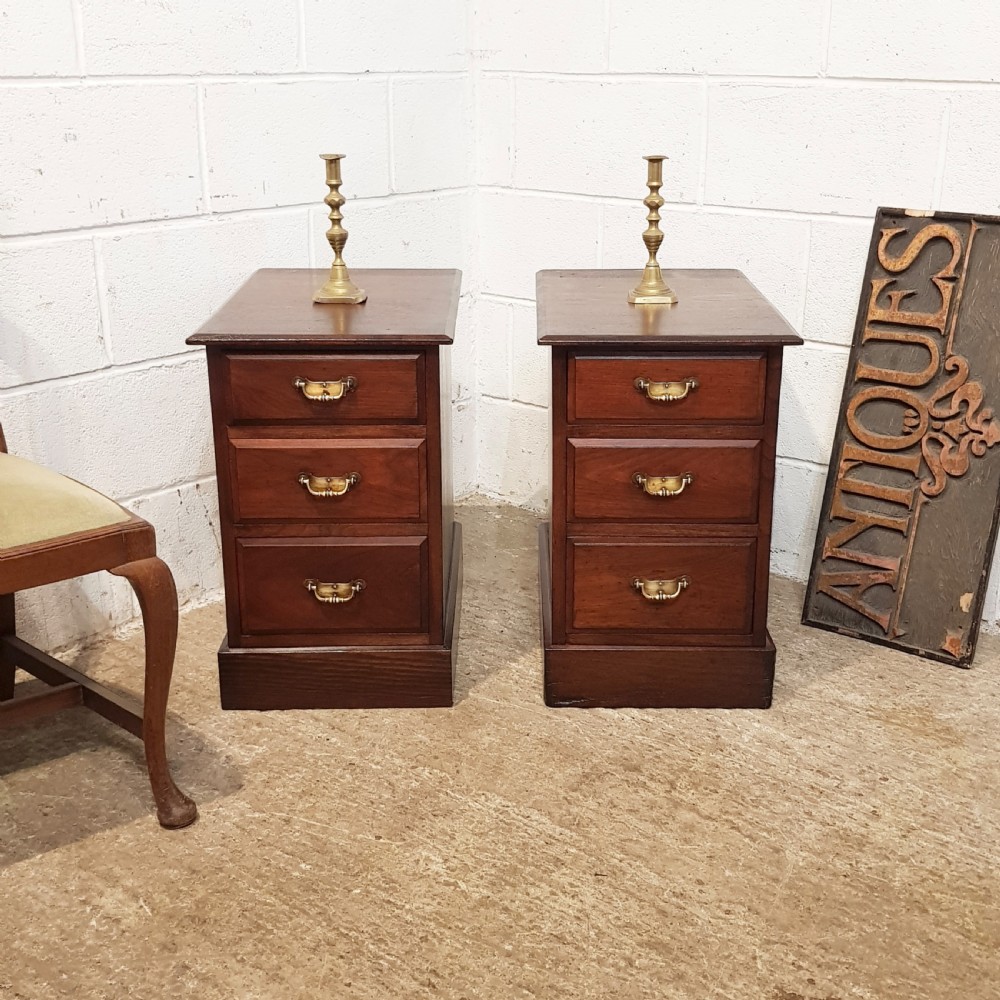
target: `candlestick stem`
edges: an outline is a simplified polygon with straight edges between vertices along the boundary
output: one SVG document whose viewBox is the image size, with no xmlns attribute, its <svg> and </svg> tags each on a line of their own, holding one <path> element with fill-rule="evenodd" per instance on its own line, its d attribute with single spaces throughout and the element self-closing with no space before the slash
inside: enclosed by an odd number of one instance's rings
<svg viewBox="0 0 1000 1000">
<path fill-rule="evenodd" d="M 648 164 L 647 186 L 650 192 L 643 202 L 649 210 L 647 217 L 647 227 L 642 237 L 649 255 L 639 284 L 628 293 L 628 302 L 635 304 L 673 304 L 678 301 L 677 296 L 664 281 L 657 258 L 657 253 L 664 238 L 659 226 L 660 219 L 659 210 L 665 203 L 659 192 L 662 182 L 662 165 L 666 157 L 659 155 L 644 156 Z"/>
<path fill-rule="evenodd" d="M 334 255 L 329 277 L 322 287 L 312 296 L 315 303 L 348 303 L 357 304 L 366 301 L 367 293 L 353 284 L 343 257 L 343 251 L 348 238 L 348 232 L 343 226 L 341 209 L 346 200 L 339 190 L 342 183 L 340 162 L 345 154 L 320 154 L 326 165 L 326 183 L 330 190 L 323 202 L 330 208 L 329 219 L 331 223 L 326 235 Z"/>
</svg>

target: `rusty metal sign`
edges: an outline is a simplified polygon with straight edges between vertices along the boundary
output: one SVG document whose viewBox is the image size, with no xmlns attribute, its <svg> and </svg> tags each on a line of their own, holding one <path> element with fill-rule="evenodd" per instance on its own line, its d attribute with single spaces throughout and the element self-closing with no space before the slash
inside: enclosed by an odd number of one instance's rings
<svg viewBox="0 0 1000 1000">
<path fill-rule="evenodd" d="M 803 622 L 967 668 L 973 657 L 997 531 L 1000 484 L 1000 426 L 993 412 L 1000 399 L 1000 218 L 880 209 L 876 218 L 803 613 Z"/>
</svg>

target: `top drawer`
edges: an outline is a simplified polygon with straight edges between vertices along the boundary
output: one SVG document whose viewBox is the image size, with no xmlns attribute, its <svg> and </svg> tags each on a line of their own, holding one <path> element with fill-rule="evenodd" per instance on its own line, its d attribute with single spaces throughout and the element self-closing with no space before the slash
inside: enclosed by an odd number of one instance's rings
<svg viewBox="0 0 1000 1000">
<path fill-rule="evenodd" d="M 232 419 L 236 421 L 306 421 L 314 423 L 377 423 L 423 422 L 420 388 L 423 372 L 423 354 L 330 354 L 260 355 L 237 353 L 225 357 L 230 395 Z"/>
<path fill-rule="evenodd" d="M 578 355 L 569 357 L 567 418 L 570 422 L 592 420 L 607 422 L 694 424 L 755 424 L 763 422 L 765 405 L 766 359 L 762 352 L 720 355 L 668 354 L 633 354 L 615 357 Z"/>
</svg>

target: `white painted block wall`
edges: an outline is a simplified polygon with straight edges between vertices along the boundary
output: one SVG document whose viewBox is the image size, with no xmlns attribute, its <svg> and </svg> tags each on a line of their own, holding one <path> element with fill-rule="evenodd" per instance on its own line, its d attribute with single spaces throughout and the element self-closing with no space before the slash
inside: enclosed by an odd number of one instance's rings
<svg viewBox="0 0 1000 1000">
<path fill-rule="evenodd" d="M 802 579 L 807 567 L 874 210 L 879 205 L 1000 212 L 996 124 L 1000 117 L 1000 8 L 986 0 L 949 4 L 879 0 L 580 0 L 529 4 L 450 0 L 345 5 L 323 0 L 172 0 L 0 0 L 0 414 L 13 449 L 91 483 L 153 520 L 184 600 L 216 595 L 221 582 L 204 363 L 183 340 L 256 267 L 326 265 L 321 151 L 344 151 L 348 262 L 357 266 L 460 266 L 466 271 L 454 379 L 456 484 L 540 510 L 548 503 L 548 357 L 535 343 L 534 272 L 543 267 L 638 267 L 642 261 L 644 152 L 667 153 L 664 262 L 674 266 L 740 267 L 808 340 L 786 356 L 776 499 L 774 569 Z M 68 643 L 134 617 L 136 608 L 121 581 L 98 577 L 24 595 L 20 610 L 31 634 L 50 647 Z M 989 623 L 1000 617 L 995 586 L 986 608 Z"/>
<path fill-rule="evenodd" d="M 174 570 L 182 602 L 218 597 L 222 581 L 204 352 L 187 348 L 183 340 L 257 267 L 326 266 L 323 152 L 343 151 L 349 263 L 362 266 L 469 266 L 474 212 L 471 72 L 464 0 L 436 0 L 419 6 L 402 4 L 388 23 L 376 5 L 347 6 L 314 0 L 174 0 L 169 4 L 112 0 L 0 0 L 0 416 L 12 451 L 54 467 L 117 498 L 156 525 L 161 553 Z M 18 611 L 24 631 L 49 648 L 69 644 L 134 618 L 138 612 L 127 584 L 104 574 L 20 595 Z M 475 487 L 473 347 L 469 298 L 462 302 L 461 335 L 454 359 L 456 483 L 465 492 Z"/>
<path fill-rule="evenodd" d="M 1000 28 L 1000 6 L 985 0 L 948 4 L 883 0 L 577 0 L 573 3 L 483 4 L 473 20 L 479 213 L 479 278 L 475 303 L 479 405 L 479 482 L 490 494 L 541 510 L 547 502 L 547 353 L 534 345 L 534 271 L 559 267 L 642 267 L 646 153 L 666 153 L 663 264 L 679 267 L 735 267 L 744 271 L 806 339 L 806 346 L 786 351 L 779 438 L 772 569 L 801 580 L 807 575 L 874 213 L 879 206 L 999 213 L 1000 52 L 990 40 Z M 987 628 L 1000 619 L 995 572 L 986 607 Z"/>
</svg>

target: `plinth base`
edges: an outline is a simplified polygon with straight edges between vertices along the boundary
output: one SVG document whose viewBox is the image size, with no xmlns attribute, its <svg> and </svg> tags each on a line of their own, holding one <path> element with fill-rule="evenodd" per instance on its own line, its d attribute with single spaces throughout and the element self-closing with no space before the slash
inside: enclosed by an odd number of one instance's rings
<svg viewBox="0 0 1000 1000">
<path fill-rule="evenodd" d="M 462 575 L 462 528 L 456 521 L 454 525 L 445 609 L 444 643 L 440 646 L 363 646 L 279 648 L 230 648 L 226 637 L 218 653 L 222 709 L 252 710 L 447 707 L 453 705 L 454 673 Z"/>
<path fill-rule="evenodd" d="M 768 708 L 771 704 L 776 650 L 768 634 L 764 647 L 656 646 L 555 645 L 552 641 L 549 525 L 545 522 L 539 529 L 539 569 L 544 667 L 544 702 L 552 707 L 665 708 Z"/>
</svg>

